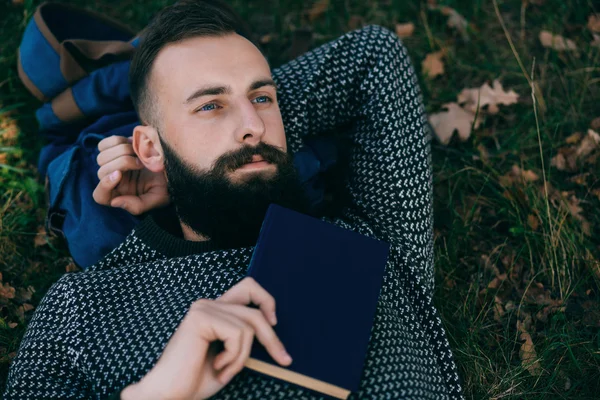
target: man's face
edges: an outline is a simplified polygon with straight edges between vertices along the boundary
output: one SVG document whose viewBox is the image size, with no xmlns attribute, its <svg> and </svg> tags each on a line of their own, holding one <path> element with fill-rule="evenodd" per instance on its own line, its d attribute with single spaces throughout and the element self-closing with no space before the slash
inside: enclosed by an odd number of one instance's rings
<svg viewBox="0 0 600 400">
<path fill-rule="evenodd" d="M 168 46 L 158 54 L 150 80 L 150 89 L 155 100 L 155 110 L 169 192 L 183 226 L 204 237 L 208 237 L 222 247 L 236 247 L 255 244 L 268 204 L 275 203 L 303 212 L 308 212 L 307 202 L 297 177 L 292 158 L 287 152 L 284 128 L 269 67 L 261 53 L 248 41 L 235 33 L 223 37 L 190 39 Z"/>
<path fill-rule="evenodd" d="M 261 142 L 275 147 L 283 152 L 287 151 L 284 128 L 268 63 L 260 52 L 251 42 L 236 34 L 229 34 L 222 37 L 205 37 L 193 38 L 169 45 L 160 51 L 154 63 L 150 79 L 150 84 L 160 123 L 161 139 L 171 147 L 182 161 L 200 171 L 208 171 L 219 157 L 228 152 L 234 152 L 245 146 L 255 146 Z M 268 177 L 273 175 L 277 168 L 263 161 L 228 172 L 228 178 L 233 182 L 240 182 L 258 174 Z"/>
</svg>

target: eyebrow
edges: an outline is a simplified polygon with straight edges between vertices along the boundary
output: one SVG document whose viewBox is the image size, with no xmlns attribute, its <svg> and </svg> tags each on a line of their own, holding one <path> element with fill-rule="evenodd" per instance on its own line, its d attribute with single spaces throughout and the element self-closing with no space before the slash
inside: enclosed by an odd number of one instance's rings
<svg viewBox="0 0 600 400">
<path fill-rule="evenodd" d="M 231 94 L 232 92 L 231 86 L 226 85 L 224 86 L 212 86 L 208 85 L 199 88 L 190 95 L 183 104 L 189 104 L 194 100 L 200 97 L 210 95 L 216 95 Z M 266 86 L 272 86 L 277 92 L 277 86 L 275 82 L 269 78 L 264 79 L 260 79 L 253 82 L 249 87 L 248 91 L 252 91 L 260 88 Z"/>
</svg>

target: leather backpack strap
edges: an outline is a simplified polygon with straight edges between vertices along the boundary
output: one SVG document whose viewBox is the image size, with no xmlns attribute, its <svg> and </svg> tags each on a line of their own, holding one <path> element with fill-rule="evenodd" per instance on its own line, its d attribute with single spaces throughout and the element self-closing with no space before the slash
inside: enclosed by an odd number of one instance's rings
<svg viewBox="0 0 600 400">
<path fill-rule="evenodd" d="M 44 3 L 37 8 L 27 27 L 18 53 L 18 72 L 23 83 L 34 96 L 45 102 L 55 97 L 74 83 L 87 76 L 93 71 L 120 60 L 130 59 L 135 49 L 131 42 L 135 39 L 135 32 L 123 24 L 101 14 L 70 5 L 59 3 Z"/>
</svg>

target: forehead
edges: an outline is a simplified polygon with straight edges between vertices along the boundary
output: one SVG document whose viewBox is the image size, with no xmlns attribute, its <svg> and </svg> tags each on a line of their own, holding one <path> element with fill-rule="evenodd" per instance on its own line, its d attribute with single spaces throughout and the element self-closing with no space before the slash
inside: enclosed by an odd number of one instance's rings
<svg viewBox="0 0 600 400">
<path fill-rule="evenodd" d="M 161 94 L 169 96 L 173 95 L 185 99 L 188 92 L 199 86 L 207 84 L 222 84 L 231 85 L 235 90 L 246 86 L 258 77 L 271 77 L 269 65 L 264 57 L 252 43 L 238 34 L 232 33 L 218 37 L 197 37 L 170 44 L 161 50 L 155 60 L 149 79 L 152 88 Z"/>
</svg>

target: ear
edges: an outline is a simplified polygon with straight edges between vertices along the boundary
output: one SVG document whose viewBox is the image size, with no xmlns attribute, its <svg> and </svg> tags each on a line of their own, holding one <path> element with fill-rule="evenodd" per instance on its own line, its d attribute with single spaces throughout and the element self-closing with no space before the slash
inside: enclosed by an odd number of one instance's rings
<svg viewBox="0 0 600 400">
<path fill-rule="evenodd" d="M 163 150 L 159 139 L 157 130 L 151 126 L 137 125 L 133 131 L 133 141 L 132 143 L 134 151 L 144 166 L 152 172 L 160 172 L 164 171 L 164 161 Z"/>
</svg>

